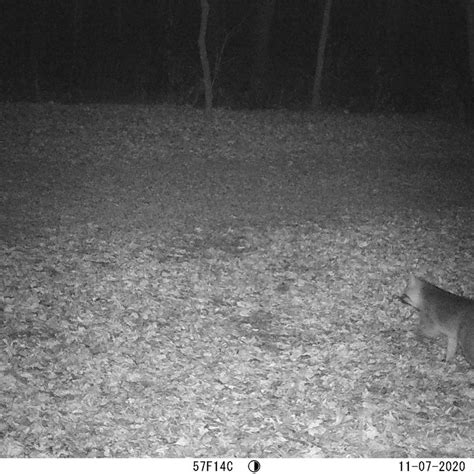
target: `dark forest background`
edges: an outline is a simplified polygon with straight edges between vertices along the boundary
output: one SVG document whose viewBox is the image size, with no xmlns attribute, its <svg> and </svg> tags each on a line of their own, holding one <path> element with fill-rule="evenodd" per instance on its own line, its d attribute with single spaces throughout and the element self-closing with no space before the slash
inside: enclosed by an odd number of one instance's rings
<svg viewBox="0 0 474 474">
<path fill-rule="evenodd" d="M 197 0 L 2 0 L 0 39 L 1 48 L 0 95 L 1 100 L 22 100 L 76 102 L 131 101 L 204 105 L 202 71 L 197 43 L 200 25 L 201 5 Z M 321 97 L 324 106 L 341 107 L 353 111 L 387 110 L 405 112 L 441 112 L 460 117 L 468 111 L 473 96 L 469 71 L 468 4 L 462 0 L 333 0 L 323 74 Z M 310 104 L 324 7 L 324 0 L 210 0 L 209 20 L 206 41 L 213 83 L 214 105 L 236 108 L 261 107 L 303 108 Z"/>
</svg>

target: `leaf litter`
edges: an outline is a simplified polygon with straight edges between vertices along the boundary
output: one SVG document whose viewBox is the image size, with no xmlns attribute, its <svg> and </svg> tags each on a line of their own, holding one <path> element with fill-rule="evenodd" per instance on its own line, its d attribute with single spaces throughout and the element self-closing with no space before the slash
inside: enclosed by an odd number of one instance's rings
<svg viewBox="0 0 474 474">
<path fill-rule="evenodd" d="M 472 192 L 468 172 L 472 135 L 423 120 L 299 114 L 278 111 L 249 113 L 219 111 L 210 123 L 196 110 L 181 108 L 89 106 L 9 105 L 9 120 L 24 127 L 9 137 L 2 164 L 3 234 L 1 248 L 1 432 L 0 454 L 4 456 L 169 456 L 389 456 L 472 456 L 473 415 L 472 372 L 460 355 L 452 365 L 441 362 L 442 342 L 428 345 L 414 337 L 415 318 L 396 299 L 409 272 L 428 273 L 454 291 L 472 296 Z M 444 167 L 447 155 L 457 166 Z"/>
</svg>

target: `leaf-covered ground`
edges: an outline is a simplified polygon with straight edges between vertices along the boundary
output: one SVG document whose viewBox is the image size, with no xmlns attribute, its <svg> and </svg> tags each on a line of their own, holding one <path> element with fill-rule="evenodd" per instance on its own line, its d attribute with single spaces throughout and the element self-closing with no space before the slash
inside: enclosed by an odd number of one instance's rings
<svg viewBox="0 0 474 474">
<path fill-rule="evenodd" d="M 459 353 L 454 363 L 444 364 L 445 341 L 416 338 L 416 317 L 396 299 L 412 271 L 456 292 L 474 296 L 473 239 L 474 220 L 473 133 L 461 126 L 419 118 L 266 112 L 217 111 L 207 120 L 200 111 L 174 107 L 22 105 L 3 105 L 0 118 L 1 277 L 0 282 L 0 456 L 332 456 L 474 456 L 474 372 Z"/>
</svg>

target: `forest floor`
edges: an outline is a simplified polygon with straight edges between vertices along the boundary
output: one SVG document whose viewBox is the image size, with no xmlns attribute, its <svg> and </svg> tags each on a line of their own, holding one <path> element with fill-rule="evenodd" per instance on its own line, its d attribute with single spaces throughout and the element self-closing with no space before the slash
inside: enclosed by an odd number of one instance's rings
<svg viewBox="0 0 474 474">
<path fill-rule="evenodd" d="M 257 457 L 474 457 L 474 372 L 459 352 L 454 363 L 442 362 L 447 341 L 421 339 L 416 336 L 416 315 L 398 300 L 412 271 L 455 293 L 474 296 L 474 133 L 462 125 L 423 117 L 299 113 L 283 111 L 245 112 L 218 110 L 208 119 L 200 111 L 182 107 L 113 105 L 3 104 L 0 114 L 0 408 L 0 456 Z"/>
</svg>

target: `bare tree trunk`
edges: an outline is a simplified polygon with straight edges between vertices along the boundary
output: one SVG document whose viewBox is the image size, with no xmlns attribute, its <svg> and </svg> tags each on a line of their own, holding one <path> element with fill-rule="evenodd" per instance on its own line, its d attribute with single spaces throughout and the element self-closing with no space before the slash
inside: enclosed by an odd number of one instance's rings
<svg viewBox="0 0 474 474">
<path fill-rule="evenodd" d="M 29 41 L 30 41 L 29 48 L 29 58 L 30 80 L 30 88 L 33 101 L 40 102 L 43 98 L 41 72 L 41 63 L 43 59 L 44 53 L 45 34 L 43 26 L 43 16 L 41 12 L 39 15 L 32 18 L 32 24 Z"/>
<path fill-rule="evenodd" d="M 201 15 L 200 30 L 198 42 L 201 62 L 203 73 L 203 78 L 205 98 L 205 107 L 206 113 L 210 112 L 212 108 L 213 97 L 212 94 L 212 84 L 209 63 L 206 46 L 206 36 L 209 11 L 209 5 L 208 0 L 200 0 L 201 6 Z"/>
<path fill-rule="evenodd" d="M 265 98 L 265 76 L 268 64 L 268 48 L 270 40 L 271 25 L 273 18 L 275 0 L 260 0 L 257 2 L 257 15 L 255 25 L 255 35 L 256 41 L 252 71 L 251 82 L 251 94 L 254 101 L 257 106 L 264 106 Z"/>
<path fill-rule="evenodd" d="M 474 0 L 467 0 L 467 11 L 468 45 L 469 55 L 470 77 L 470 85 L 468 101 L 468 111 L 469 120 L 474 120 Z"/>
<path fill-rule="evenodd" d="M 381 80 L 380 87 L 385 90 L 385 94 L 389 102 L 395 97 L 399 96 L 401 92 L 405 87 L 403 49 L 400 44 L 403 40 L 402 33 L 403 14 L 407 6 L 403 0 L 388 0 L 385 7 L 386 16 L 384 21 L 385 25 L 386 36 L 384 49 L 385 49 L 382 65 L 382 74 L 386 77 Z M 382 94 L 381 90 L 378 95 Z"/>
<path fill-rule="evenodd" d="M 320 38 L 318 46 L 316 70 L 315 73 L 313 86 L 311 107 L 315 109 L 319 108 L 321 104 L 321 88 L 323 68 L 324 64 L 325 52 L 327 42 L 331 9 L 332 5 L 332 0 L 326 0 L 323 16 L 323 21 L 321 29 Z"/>
<path fill-rule="evenodd" d="M 120 39 L 122 38 L 123 28 L 123 5 L 121 0 L 115 1 L 116 5 L 116 21 L 117 35 Z"/>
<path fill-rule="evenodd" d="M 69 79 L 68 90 L 69 98 L 73 100 L 79 98 L 82 84 L 81 85 L 82 72 L 79 47 L 80 38 L 80 34 L 82 30 L 82 0 L 74 0 L 72 11 L 72 31 L 71 33 L 72 39 L 71 58 L 69 72 Z"/>
</svg>

